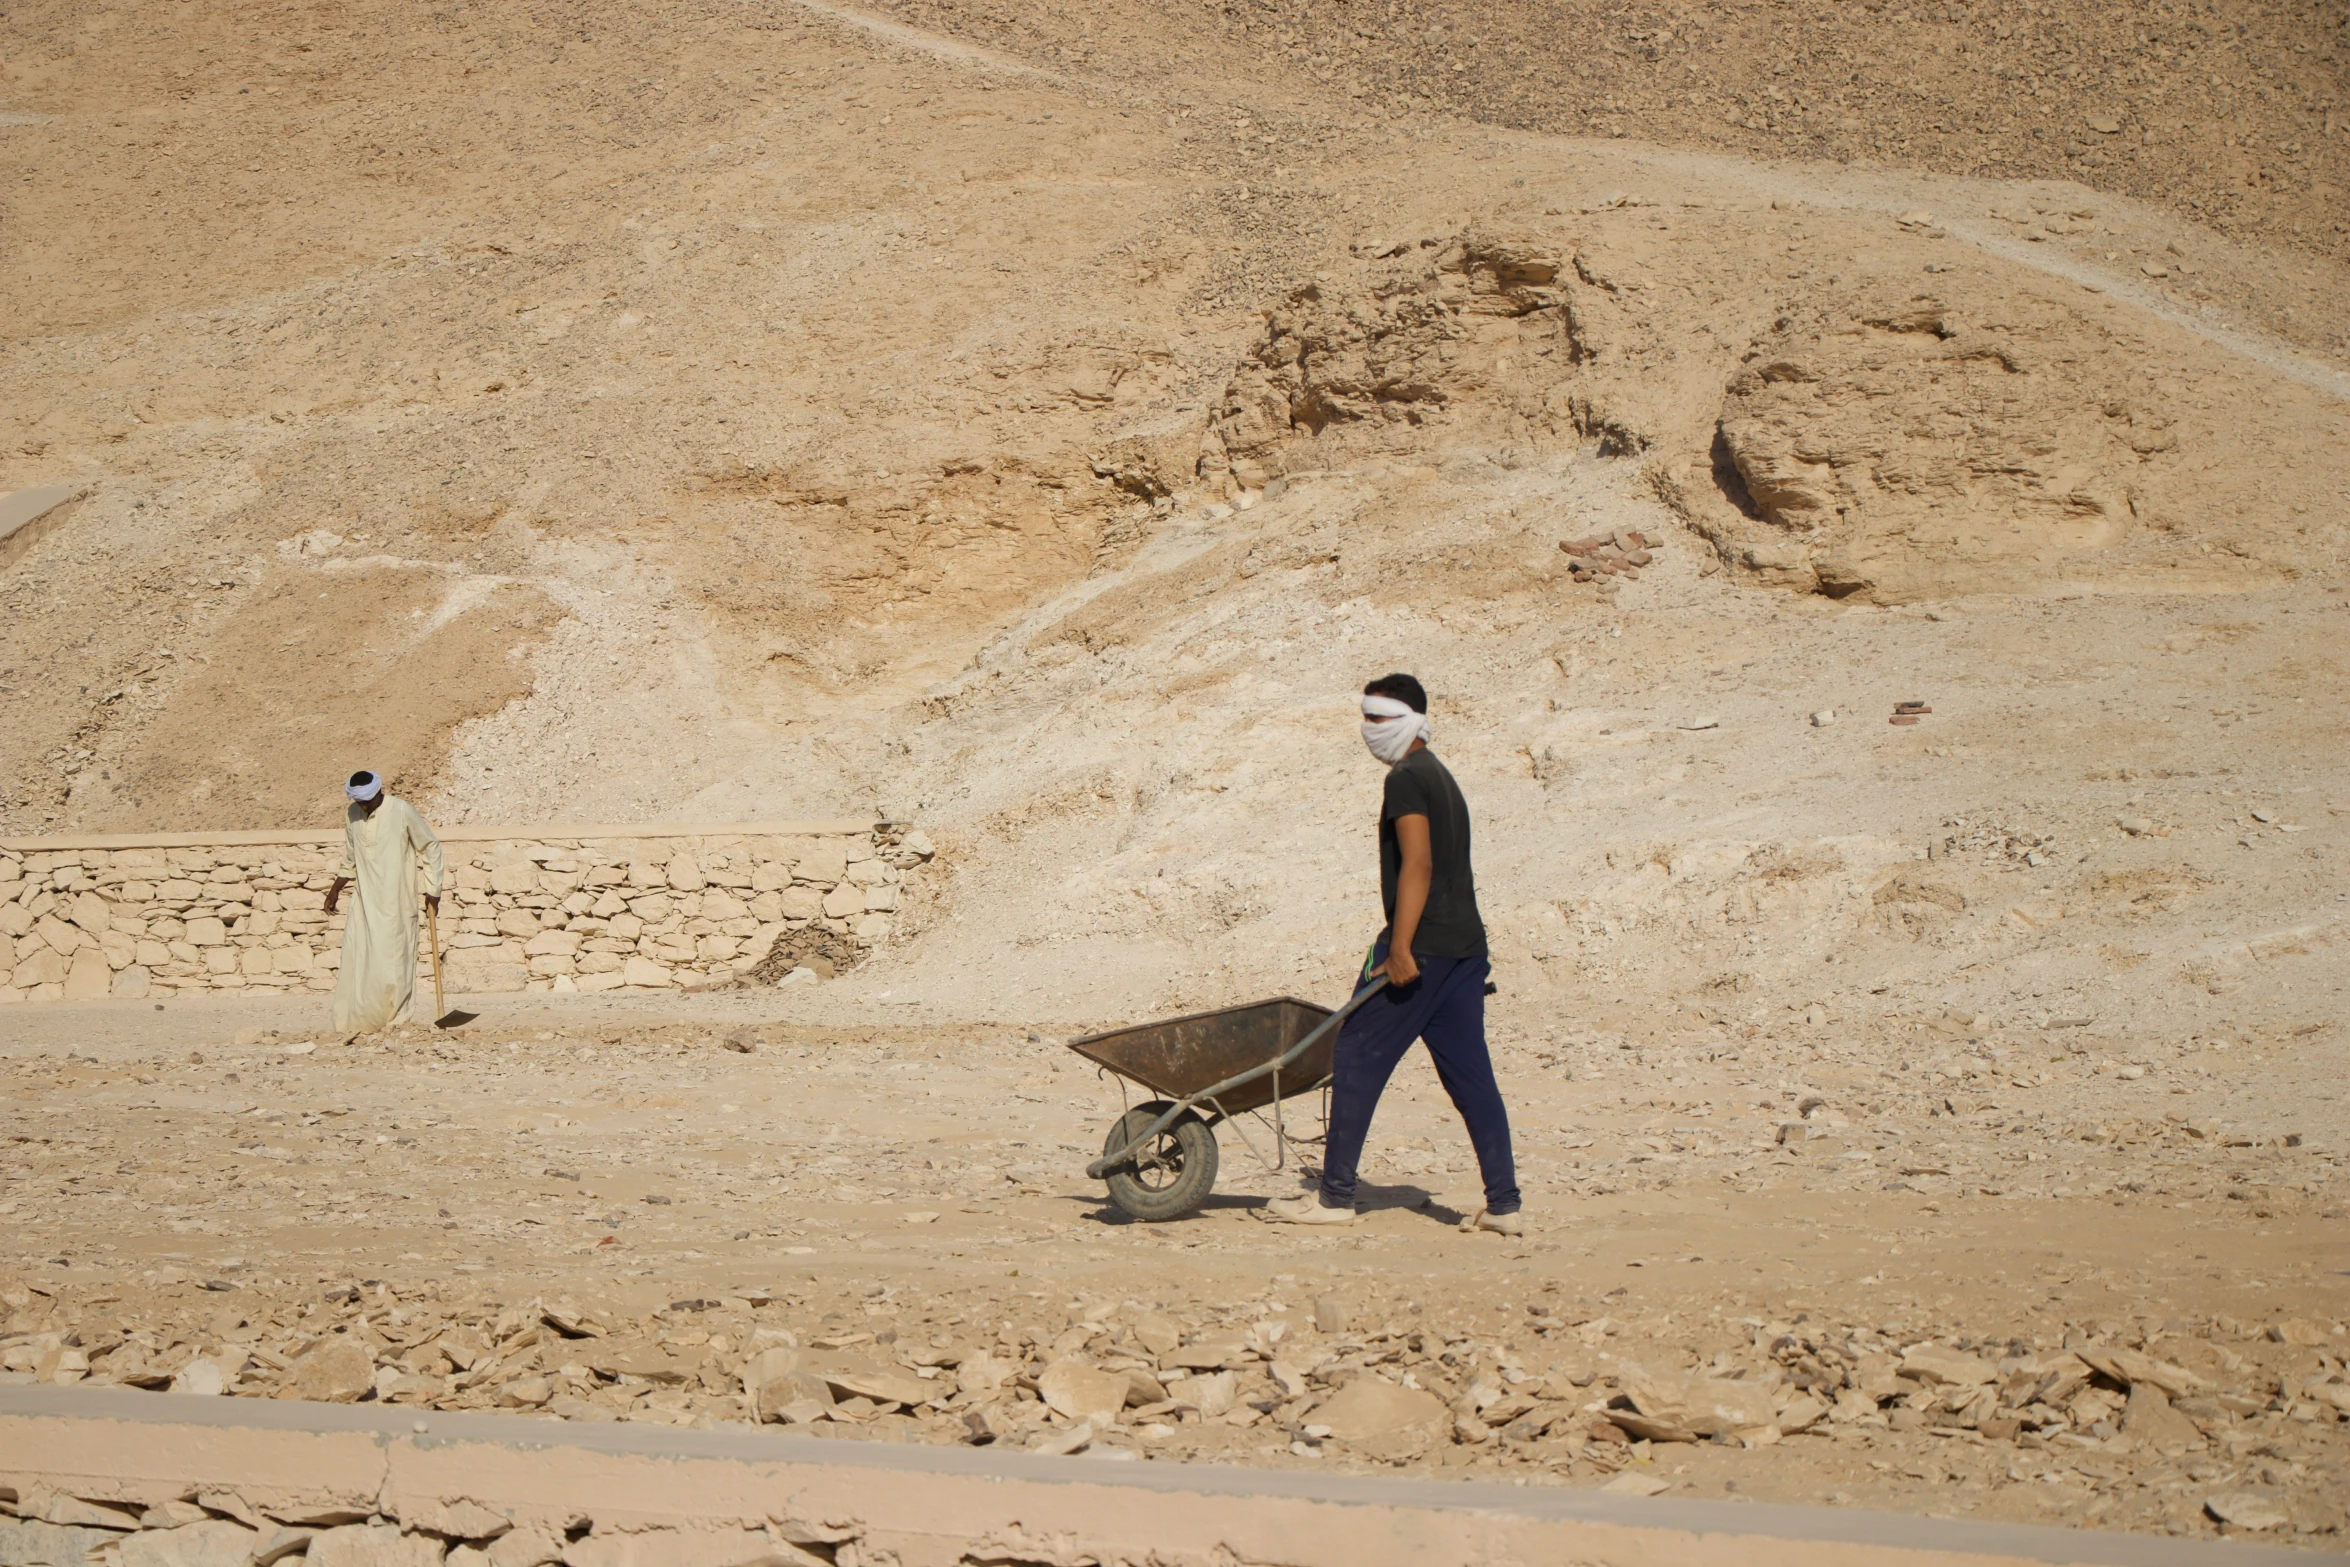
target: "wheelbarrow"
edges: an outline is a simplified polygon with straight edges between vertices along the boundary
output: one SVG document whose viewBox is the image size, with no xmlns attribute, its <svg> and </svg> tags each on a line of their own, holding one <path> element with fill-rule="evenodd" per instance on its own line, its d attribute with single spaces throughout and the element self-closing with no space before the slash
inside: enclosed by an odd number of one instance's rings
<svg viewBox="0 0 2350 1567">
<path fill-rule="evenodd" d="M 1087 1166 L 1087 1177 L 1105 1181 L 1113 1203 L 1136 1220 L 1172 1220 L 1196 1210 L 1212 1191 L 1220 1162 L 1215 1126 L 1229 1122 L 1259 1161 L 1275 1171 L 1286 1166 L 1288 1143 L 1303 1140 L 1288 1132 L 1281 1110 L 1282 1101 L 1320 1089 L 1330 1079 L 1335 1038 L 1345 1019 L 1385 986 L 1366 986 L 1336 1011 L 1290 996 L 1085 1036 L 1069 1042 L 1069 1048 L 1109 1072 L 1159 1096 L 1125 1110 L 1106 1137 L 1102 1156 Z M 1273 1157 L 1258 1150 L 1236 1117 L 1269 1109 Z"/>
</svg>

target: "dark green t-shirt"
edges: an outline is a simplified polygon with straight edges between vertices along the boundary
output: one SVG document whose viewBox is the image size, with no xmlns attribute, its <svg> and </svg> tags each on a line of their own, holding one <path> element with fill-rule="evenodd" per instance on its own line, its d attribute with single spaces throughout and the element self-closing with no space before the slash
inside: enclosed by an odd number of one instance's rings
<svg viewBox="0 0 2350 1567">
<path fill-rule="evenodd" d="M 1394 824 L 1398 817 L 1417 814 L 1428 819 L 1432 869 L 1428 901 L 1411 946 L 1415 957 L 1464 958 L 1487 956 L 1485 932 L 1476 902 L 1471 861 L 1471 826 L 1466 804 L 1453 777 L 1431 750 L 1421 749 L 1388 770 L 1379 826 L 1383 906 L 1392 930 L 1402 856 Z"/>
</svg>

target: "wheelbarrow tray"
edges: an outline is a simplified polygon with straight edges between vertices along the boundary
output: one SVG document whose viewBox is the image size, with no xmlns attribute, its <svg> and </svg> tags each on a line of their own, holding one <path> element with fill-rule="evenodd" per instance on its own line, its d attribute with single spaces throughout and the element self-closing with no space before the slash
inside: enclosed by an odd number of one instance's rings
<svg viewBox="0 0 2350 1567">
<path fill-rule="evenodd" d="M 1071 1050 L 1170 1099 L 1179 1099 L 1274 1062 L 1332 1014 L 1330 1009 L 1291 996 L 1104 1032 L 1069 1041 Z M 1335 1030 L 1279 1073 L 1279 1097 L 1285 1099 L 1313 1090 L 1331 1074 Z M 1214 1104 L 1229 1116 L 1270 1105 L 1276 1098 L 1274 1075 L 1269 1072 L 1220 1093 Z"/>
</svg>

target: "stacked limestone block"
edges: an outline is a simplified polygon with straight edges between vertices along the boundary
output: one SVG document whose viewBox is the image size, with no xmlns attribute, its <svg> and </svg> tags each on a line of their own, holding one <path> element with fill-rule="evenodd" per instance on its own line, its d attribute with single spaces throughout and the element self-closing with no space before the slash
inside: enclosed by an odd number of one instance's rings
<svg viewBox="0 0 2350 1567">
<path fill-rule="evenodd" d="M 874 945 L 888 940 L 910 878 L 932 855 L 923 834 L 887 827 L 800 835 L 445 841 L 448 878 L 440 924 L 451 990 L 592 991 L 704 987 L 729 981 L 763 956 L 777 935 L 814 925 Z M 0 848 L 0 1003 L 213 992 L 331 990 L 339 962 L 343 918 L 323 912 L 340 842 L 97 849 Z"/>
<path fill-rule="evenodd" d="M 595 991 L 700 987 L 729 981 L 763 957 L 778 936 L 813 924 L 873 944 L 889 938 L 908 874 L 929 858 L 930 846 L 920 833 L 883 831 L 787 838 L 717 836 L 595 843 L 515 843 L 452 848 L 443 929 L 452 987 L 469 991 Z"/>
<path fill-rule="evenodd" d="M 332 989 L 339 958 L 341 918 L 329 920 L 322 908 L 338 853 L 304 845 L 0 852 L 0 933 L 8 944 L 0 965 L 9 967 L 0 1001 L 79 999 L 202 991 Z"/>
</svg>

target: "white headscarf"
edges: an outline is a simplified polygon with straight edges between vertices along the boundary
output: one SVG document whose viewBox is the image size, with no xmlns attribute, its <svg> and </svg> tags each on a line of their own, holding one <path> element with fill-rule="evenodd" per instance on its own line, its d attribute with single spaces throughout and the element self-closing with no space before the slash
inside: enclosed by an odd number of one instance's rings
<svg viewBox="0 0 2350 1567">
<path fill-rule="evenodd" d="M 1367 695 L 1362 698 L 1363 720 L 1361 726 L 1364 741 L 1374 756 L 1391 768 L 1403 759 L 1415 740 L 1433 744 L 1433 730 L 1428 718 L 1401 701 L 1383 695 Z"/>
<path fill-rule="evenodd" d="M 369 771 L 354 775 L 355 781 L 346 784 L 346 793 L 352 800 L 362 803 L 372 800 L 381 792 L 382 784 L 380 774 Z"/>
</svg>

